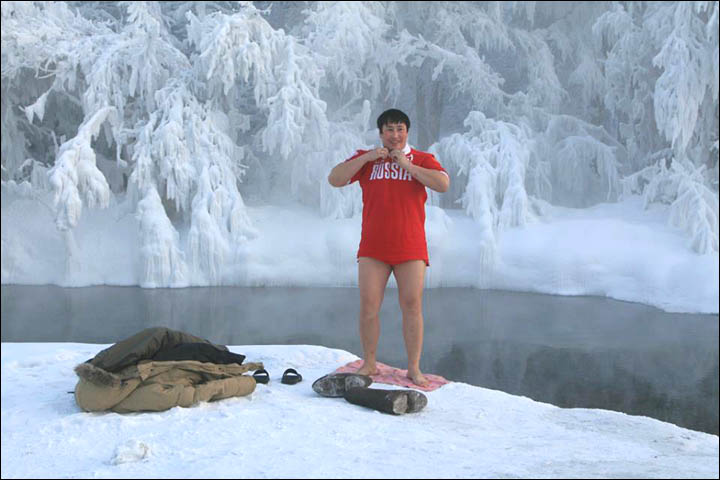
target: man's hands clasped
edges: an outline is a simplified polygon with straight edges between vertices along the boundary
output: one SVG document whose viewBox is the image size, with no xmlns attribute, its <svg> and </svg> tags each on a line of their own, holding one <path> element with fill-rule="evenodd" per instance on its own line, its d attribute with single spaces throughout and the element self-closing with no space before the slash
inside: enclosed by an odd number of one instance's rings
<svg viewBox="0 0 720 480">
<path fill-rule="evenodd" d="M 390 156 L 390 151 L 386 148 L 383 147 L 373 150 L 373 154 L 371 158 L 369 158 L 369 161 L 374 161 L 379 159 L 386 158 Z"/>
<path fill-rule="evenodd" d="M 394 150 L 390 151 L 384 147 L 373 150 L 373 154 L 371 159 L 368 160 L 373 161 L 384 158 L 389 158 L 400 166 L 406 170 L 408 170 L 411 164 L 410 160 L 409 160 L 401 150 Z"/>
<path fill-rule="evenodd" d="M 402 168 L 409 171 L 409 168 L 411 164 L 409 160 L 401 150 L 392 150 L 390 153 L 390 158 Z"/>
</svg>

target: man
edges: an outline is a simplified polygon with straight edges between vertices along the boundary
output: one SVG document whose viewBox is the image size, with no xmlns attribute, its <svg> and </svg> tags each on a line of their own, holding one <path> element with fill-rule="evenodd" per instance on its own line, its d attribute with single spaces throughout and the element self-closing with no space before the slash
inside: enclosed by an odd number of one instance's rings
<svg viewBox="0 0 720 480">
<path fill-rule="evenodd" d="M 333 187 L 342 187 L 359 180 L 363 195 L 363 213 L 361 243 L 357 254 L 361 307 L 359 329 L 364 352 L 363 364 L 357 373 L 367 375 L 377 374 L 376 354 L 380 331 L 379 314 L 387 282 L 391 273 L 395 275 L 403 318 L 403 334 L 408 357 L 408 377 L 417 385 L 426 385 L 427 381 L 419 367 L 423 338 L 422 298 L 425 270 L 429 264 L 424 227 L 425 217 L 424 203 L 427 197 L 425 186 L 442 193 L 449 189 L 449 177 L 433 155 L 410 148 L 406 143 L 411 121 L 401 110 L 391 109 L 382 113 L 376 121 L 383 147 L 368 151 L 359 150 L 356 155 L 334 167 L 327 180 Z"/>
</svg>

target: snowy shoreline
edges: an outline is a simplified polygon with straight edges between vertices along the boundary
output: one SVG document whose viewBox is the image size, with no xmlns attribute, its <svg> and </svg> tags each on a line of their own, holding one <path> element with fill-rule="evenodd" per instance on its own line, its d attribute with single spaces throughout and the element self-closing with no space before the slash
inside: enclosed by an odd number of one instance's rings
<svg viewBox="0 0 720 480">
<path fill-rule="evenodd" d="M 396 417 L 352 405 L 342 400 L 318 397 L 311 389 L 312 380 L 358 357 L 347 352 L 318 346 L 231 346 L 230 350 L 247 355 L 247 361 L 262 361 L 270 373 L 271 383 L 259 386 L 250 396 L 160 412 L 126 415 L 81 413 L 70 394 L 77 380 L 71 368 L 97 353 L 104 345 L 61 343 L 2 343 L 2 478 L 40 477 L 165 478 L 173 477 L 324 478 L 379 477 L 412 478 L 522 477 L 589 478 L 718 478 L 718 437 L 677 427 L 654 419 L 595 409 L 565 409 L 492 390 L 454 382 L 428 394 L 429 404 L 421 413 Z M 282 370 L 293 366 L 305 377 L 299 385 L 290 386 L 279 383 Z"/>
<path fill-rule="evenodd" d="M 691 251 L 684 233 L 667 225 L 667 209 L 656 205 L 644 211 L 641 198 L 632 197 L 620 203 L 601 204 L 585 209 L 552 207 L 546 216 L 529 225 L 504 230 L 499 237 L 495 261 L 487 262 L 477 242 L 482 232 L 481 226 L 461 211 L 427 206 L 426 230 L 431 265 L 426 274 L 426 287 L 466 287 L 577 296 L 596 296 L 651 305 L 670 312 L 718 314 L 718 253 L 699 255 Z M 76 253 L 68 260 L 64 242 L 43 202 L 3 191 L 2 206 L 2 284 L 44 285 L 49 284 L 70 287 L 101 285 L 131 286 L 141 284 L 142 271 L 138 241 L 138 221 L 116 204 L 107 210 L 87 209 L 74 232 Z M 248 207 L 259 236 L 235 246 L 222 265 L 220 286 L 300 286 L 304 287 L 355 286 L 357 273 L 355 255 L 360 235 L 360 217 L 330 221 L 308 207 L 292 204 Z M 200 274 L 176 285 L 154 285 L 163 287 L 210 286 Z M 188 240 L 180 231 L 180 244 Z M 395 286 L 392 276 L 389 285 Z"/>
</svg>

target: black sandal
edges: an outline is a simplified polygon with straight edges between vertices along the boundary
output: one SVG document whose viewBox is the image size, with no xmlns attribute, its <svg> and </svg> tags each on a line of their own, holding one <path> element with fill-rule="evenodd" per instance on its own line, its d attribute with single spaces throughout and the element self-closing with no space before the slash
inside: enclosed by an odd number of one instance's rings
<svg viewBox="0 0 720 480">
<path fill-rule="evenodd" d="M 269 382 L 270 376 L 269 378 L 269 373 L 264 369 L 259 369 L 254 372 L 252 376 L 253 376 L 257 384 L 258 383 L 262 384 L 266 384 Z"/>
<path fill-rule="evenodd" d="M 288 368 L 283 374 L 281 381 L 281 383 L 285 384 L 292 385 L 296 384 L 302 381 L 302 377 L 296 370 L 292 368 Z"/>
</svg>

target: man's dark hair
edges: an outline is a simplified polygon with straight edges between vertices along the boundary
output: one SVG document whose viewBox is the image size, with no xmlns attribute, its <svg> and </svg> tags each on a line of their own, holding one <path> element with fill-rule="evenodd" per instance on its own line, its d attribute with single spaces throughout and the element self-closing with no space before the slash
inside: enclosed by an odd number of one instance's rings
<svg viewBox="0 0 720 480">
<path fill-rule="evenodd" d="M 405 124 L 408 132 L 409 132 L 410 128 L 410 120 L 408 116 L 403 112 L 397 109 L 390 109 L 385 111 L 378 117 L 377 122 L 377 126 L 381 134 L 382 132 L 382 127 L 390 123 L 394 123 L 398 124 L 401 123 Z"/>
</svg>

